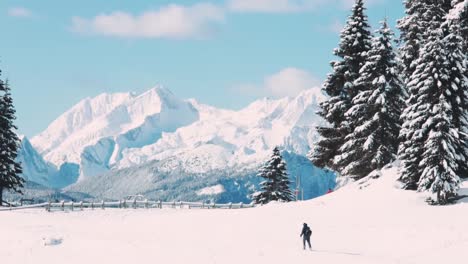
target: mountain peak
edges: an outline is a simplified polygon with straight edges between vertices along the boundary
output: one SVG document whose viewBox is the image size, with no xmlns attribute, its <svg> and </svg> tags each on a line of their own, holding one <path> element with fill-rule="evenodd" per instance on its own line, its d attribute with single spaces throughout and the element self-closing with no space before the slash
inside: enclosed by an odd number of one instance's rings
<svg viewBox="0 0 468 264">
<path fill-rule="evenodd" d="M 148 96 L 155 95 L 155 94 L 163 96 L 164 95 L 169 95 L 174 96 L 172 92 L 168 89 L 161 85 L 158 84 L 153 87 L 143 92 L 136 97 L 143 97 Z"/>
</svg>

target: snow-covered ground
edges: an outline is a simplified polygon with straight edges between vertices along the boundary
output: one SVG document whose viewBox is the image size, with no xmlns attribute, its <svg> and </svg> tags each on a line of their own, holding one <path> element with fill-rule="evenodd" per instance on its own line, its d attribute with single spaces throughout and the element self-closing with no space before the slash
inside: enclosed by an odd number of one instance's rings
<svg viewBox="0 0 468 264">
<path fill-rule="evenodd" d="M 333 193 L 311 201 L 286 204 L 272 204 L 258 208 L 238 210 L 183 210 L 175 209 L 103 210 L 47 213 L 43 210 L 0 212 L 0 254 L 2 263 L 115 263 L 237 263 L 320 263 L 373 264 L 398 263 L 402 264 L 453 263 L 464 263 L 468 258 L 468 199 L 454 205 L 439 207 L 428 206 L 424 201 L 424 195 L 395 188 L 396 169 L 388 169 L 381 178 L 361 184 L 353 183 Z M 302 242 L 299 236 L 303 222 L 309 223 L 313 230 L 313 251 L 302 251 Z M 466 182 L 461 192 L 466 192 L 468 188 Z"/>
</svg>

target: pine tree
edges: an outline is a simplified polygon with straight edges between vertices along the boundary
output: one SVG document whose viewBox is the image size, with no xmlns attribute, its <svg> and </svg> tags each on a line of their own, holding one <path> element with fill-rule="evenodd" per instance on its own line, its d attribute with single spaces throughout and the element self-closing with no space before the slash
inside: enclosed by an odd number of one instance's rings
<svg viewBox="0 0 468 264">
<path fill-rule="evenodd" d="M 463 50 L 465 51 L 465 55 L 468 56 L 468 1 L 465 0 L 463 3 L 464 5 L 463 11 L 462 11 L 458 20 L 459 26 L 460 24 L 461 36 L 463 40 Z M 462 1 L 463 0 L 460 0 L 460 4 Z"/>
<path fill-rule="evenodd" d="M 351 108 L 346 114 L 347 121 L 354 129 L 353 133 L 349 134 L 340 150 L 342 154 L 335 157 L 335 163 L 340 166 L 341 176 L 348 176 L 357 179 L 363 178 L 373 171 L 382 168 L 395 160 L 399 142 L 398 137 L 401 125 L 400 120 L 400 115 L 405 106 L 406 92 L 403 87 L 403 83 L 399 75 L 399 66 L 396 60 L 396 55 L 392 47 L 393 35 L 385 19 L 379 31 L 379 35 L 373 39 L 372 47 L 368 54 L 366 64 L 360 69 L 360 77 L 356 80 L 355 84 L 360 90 L 359 94 L 353 99 Z"/>
<path fill-rule="evenodd" d="M 406 16 L 398 21 L 398 25 L 397 26 L 400 31 L 400 42 L 402 45 L 400 48 L 400 55 L 405 79 L 408 79 L 412 74 L 416 66 L 415 62 L 418 57 L 421 46 L 424 43 L 426 30 L 427 22 L 422 19 L 422 16 L 427 8 L 424 0 L 405 0 Z"/>
<path fill-rule="evenodd" d="M 417 61 L 417 66 L 408 83 L 411 94 L 410 104 L 403 115 L 405 119 L 405 126 L 408 130 L 406 141 L 408 154 L 404 155 L 401 179 L 407 184 L 417 184 L 418 191 L 430 191 L 437 194 L 437 204 L 446 204 L 450 198 L 455 196 L 459 187 L 460 179 L 458 175 L 460 160 L 463 156 L 460 150 L 459 124 L 462 113 L 459 86 L 464 84 L 455 76 L 458 71 L 453 66 L 460 63 L 459 56 L 449 54 L 452 43 L 457 37 L 449 36 L 445 37 L 443 29 L 447 23 L 442 23 L 446 12 L 439 3 L 429 6 L 425 16 L 433 18 L 428 30 L 430 33 L 426 43 L 420 51 L 420 56 Z"/>
<path fill-rule="evenodd" d="M 456 196 L 460 183 L 460 179 L 457 174 L 459 163 L 457 159 L 460 155 L 459 150 L 460 143 L 458 130 L 454 125 L 454 106 L 452 100 L 454 96 L 450 88 L 450 84 L 449 80 L 450 70 L 443 62 L 446 61 L 447 53 L 442 44 L 442 32 L 439 30 L 433 33 L 428 42 L 422 51 L 421 65 L 416 68 L 415 75 L 423 78 L 422 84 L 416 84 L 422 92 L 418 95 L 421 100 L 429 101 L 428 106 L 426 119 L 421 130 L 427 138 L 424 143 L 422 159 L 419 165 L 422 170 L 422 174 L 418 184 L 418 191 L 430 191 L 437 194 L 437 203 L 442 204 L 447 203 L 449 198 Z"/>
<path fill-rule="evenodd" d="M 460 9 L 461 13 L 457 16 L 453 17 L 449 17 L 442 27 L 445 37 L 443 41 L 444 47 L 447 52 L 447 66 L 450 71 L 448 78 L 453 94 L 450 104 L 454 106 L 453 113 L 453 122 L 455 127 L 460 131 L 459 136 L 460 140 L 459 151 L 461 154 L 457 160 L 458 166 L 457 174 L 463 178 L 468 178 L 468 60 L 467 62 L 468 54 L 466 46 L 466 39 L 463 39 L 463 28 L 468 21 L 462 19 L 466 14 L 468 7 L 468 1 L 465 1 L 465 9 Z M 457 5 L 462 4 L 462 1 L 457 2 L 453 1 L 454 7 L 458 9 Z"/>
<path fill-rule="evenodd" d="M 421 70 L 421 65 L 423 61 L 420 50 L 411 53 L 414 57 L 410 57 L 409 51 L 416 51 L 412 43 L 414 43 L 425 46 L 431 37 L 427 35 L 433 31 L 439 32 L 447 12 L 444 8 L 444 2 L 440 2 L 431 0 L 425 0 L 417 1 L 415 0 L 406 2 L 411 3 L 413 8 L 418 7 L 417 11 L 411 12 L 418 17 L 413 22 L 422 26 L 411 29 L 414 34 L 409 34 L 403 38 L 405 42 L 401 51 L 404 63 L 407 56 L 408 60 L 404 67 L 406 78 L 405 82 L 409 93 L 409 98 L 406 103 L 407 105 L 401 116 L 403 123 L 400 133 L 400 139 L 401 141 L 398 152 L 398 156 L 402 163 L 402 167 L 400 181 L 404 183 L 404 188 L 414 190 L 418 189 L 418 183 L 422 173 L 422 169 L 420 165 L 422 158 L 424 144 L 427 137 L 427 131 L 425 125 L 432 102 L 429 101 L 430 95 L 421 96 L 421 87 L 429 76 L 421 76 L 421 72 L 416 73 L 417 69 Z M 404 26 L 411 22 L 410 15 L 408 15 Z M 424 29 L 423 33 L 414 33 Z"/>
<path fill-rule="evenodd" d="M 269 161 L 260 169 L 259 176 L 265 179 L 261 184 L 262 191 L 254 196 L 254 202 L 257 204 L 266 204 L 272 201 L 276 201 L 287 202 L 295 200 L 290 189 L 290 181 L 287 172 L 286 165 L 278 147 L 273 150 L 273 154 Z"/>
<path fill-rule="evenodd" d="M 318 114 L 324 118 L 331 126 L 325 127 L 318 127 L 317 130 L 321 136 L 320 140 L 309 155 L 312 162 L 317 166 L 322 168 L 327 167 L 336 170 L 337 168 L 333 162 L 334 158 L 338 153 L 339 148 L 343 144 L 345 136 L 350 133 L 351 129 L 346 123 L 345 114 L 351 106 L 352 99 L 357 95 L 358 91 L 354 84 L 355 80 L 359 77 L 359 70 L 364 65 L 366 56 L 370 48 L 371 38 L 370 28 L 366 14 L 363 0 L 356 0 L 355 4 L 352 9 L 352 13 L 349 17 L 345 27 L 341 33 L 340 47 L 334 50 L 334 55 L 340 58 L 340 60 L 331 62 L 333 70 L 329 75 L 323 87 L 323 91 L 330 97 L 327 101 L 321 103 L 321 109 Z"/>
<path fill-rule="evenodd" d="M 22 172 L 21 165 L 16 161 L 19 145 L 20 147 L 20 140 L 15 132 L 17 128 L 13 123 L 16 118 L 15 116 L 15 112 L 8 82 L 4 82 L 0 79 L 0 92 L 4 93 L 0 99 L 0 165 L 0 207 L 2 204 L 2 195 L 4 190 L 11 190 L 20 193 L 23 186 L 24 180 L 19 176 Z"/>
<path fill-rule="evenodd" d="M 403 124 L 400 133 L 400 143 L 398 151 L 398 157 L 402 162 L 404 172 L 399 180 L 404 183 L 404 189 L 416 190 L 420 172 L 417 165 L 420 160 L 421 152 L 420 145 L 423 144 L 421 138 L 413 138 L 414 130 L 417 126 L 414 122 L 410 122 L 414 117 L 416 98 L 410 89 L 408 84 L 412 75 L 416 68 L 421 48 L 424 44 L 427 38 L 427 28 L 429 24 L 428 17 L 424 15 L 428 8 L 427 0 L 405 0 L 406 16 L 398 21 L 397 27 L 400 31 L 400 46 L 399 50 L 402 70 L 404 81 L 409 93 L 409 97 L 407 100 L 407 107 L 403 112 L 401 117 Z"/>
</svg>

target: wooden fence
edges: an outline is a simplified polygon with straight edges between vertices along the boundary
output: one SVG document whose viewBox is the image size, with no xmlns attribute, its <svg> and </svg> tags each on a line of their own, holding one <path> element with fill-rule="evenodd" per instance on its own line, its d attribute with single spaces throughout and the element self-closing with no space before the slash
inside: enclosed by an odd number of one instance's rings
<svg viewBox="0 0 468 264">
<path fill-rule="evenodd" d="M 68 210 L 75 211 L 73 210 L 94 209 L 119 208 L 121 209 L 154 208 L 162 209 L 163 208 L 198 209 L 233 209 L 252 208 L 256 206 L 252 203 L 250 204 L 236 203 L 229 203 L 225 204 L 192 202 L 172 201 L 174 202 L 153 201 L 147 200 L 143 201 L 131 200 L 121 200 L 123 201 L 111 202 L 107 202 L 103 201 L 99 202 L 64 202 L 66 201 L 58 202 L 51 202 L 31 205 L 14 207 L 13 206 L 0 208 L 0 211 L 5 211 L 38 208 L 44 208 L 48 211 L 60 210 L 63 211 Z"/>
</svg>

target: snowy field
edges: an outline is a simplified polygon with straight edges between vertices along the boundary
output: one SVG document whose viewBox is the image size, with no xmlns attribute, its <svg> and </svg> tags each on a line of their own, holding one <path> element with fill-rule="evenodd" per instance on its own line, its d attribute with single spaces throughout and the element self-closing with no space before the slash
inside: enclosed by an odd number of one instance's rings
<svg viewBox="0 0 468 264">
<path fill-rule="evenodd" d="M 0 212 L 0 251 L 1 263 L 68 263 L 169 263 L 307 263 L 374 264 L 397 263 L 403 264 L 452 263 L 464 263 L 468 257 L 468 199 L 457 204 L 443 207 L 433 207 L 426 205 L 422 195 L 395 188 L 395 174 L 392 168 L 369 186 L 354 184 L 326 196 L 311 201 L 286 204 L 275 204 L 253 209 L 231 210 L 144 209 L 132 210 L 103 210 L 47 213 L 43 210 Z M 299 236 L 303 222 L 309 223 L 313 230 L 312 240 L 313 251 L 304 251 Z"/>
</svg>

